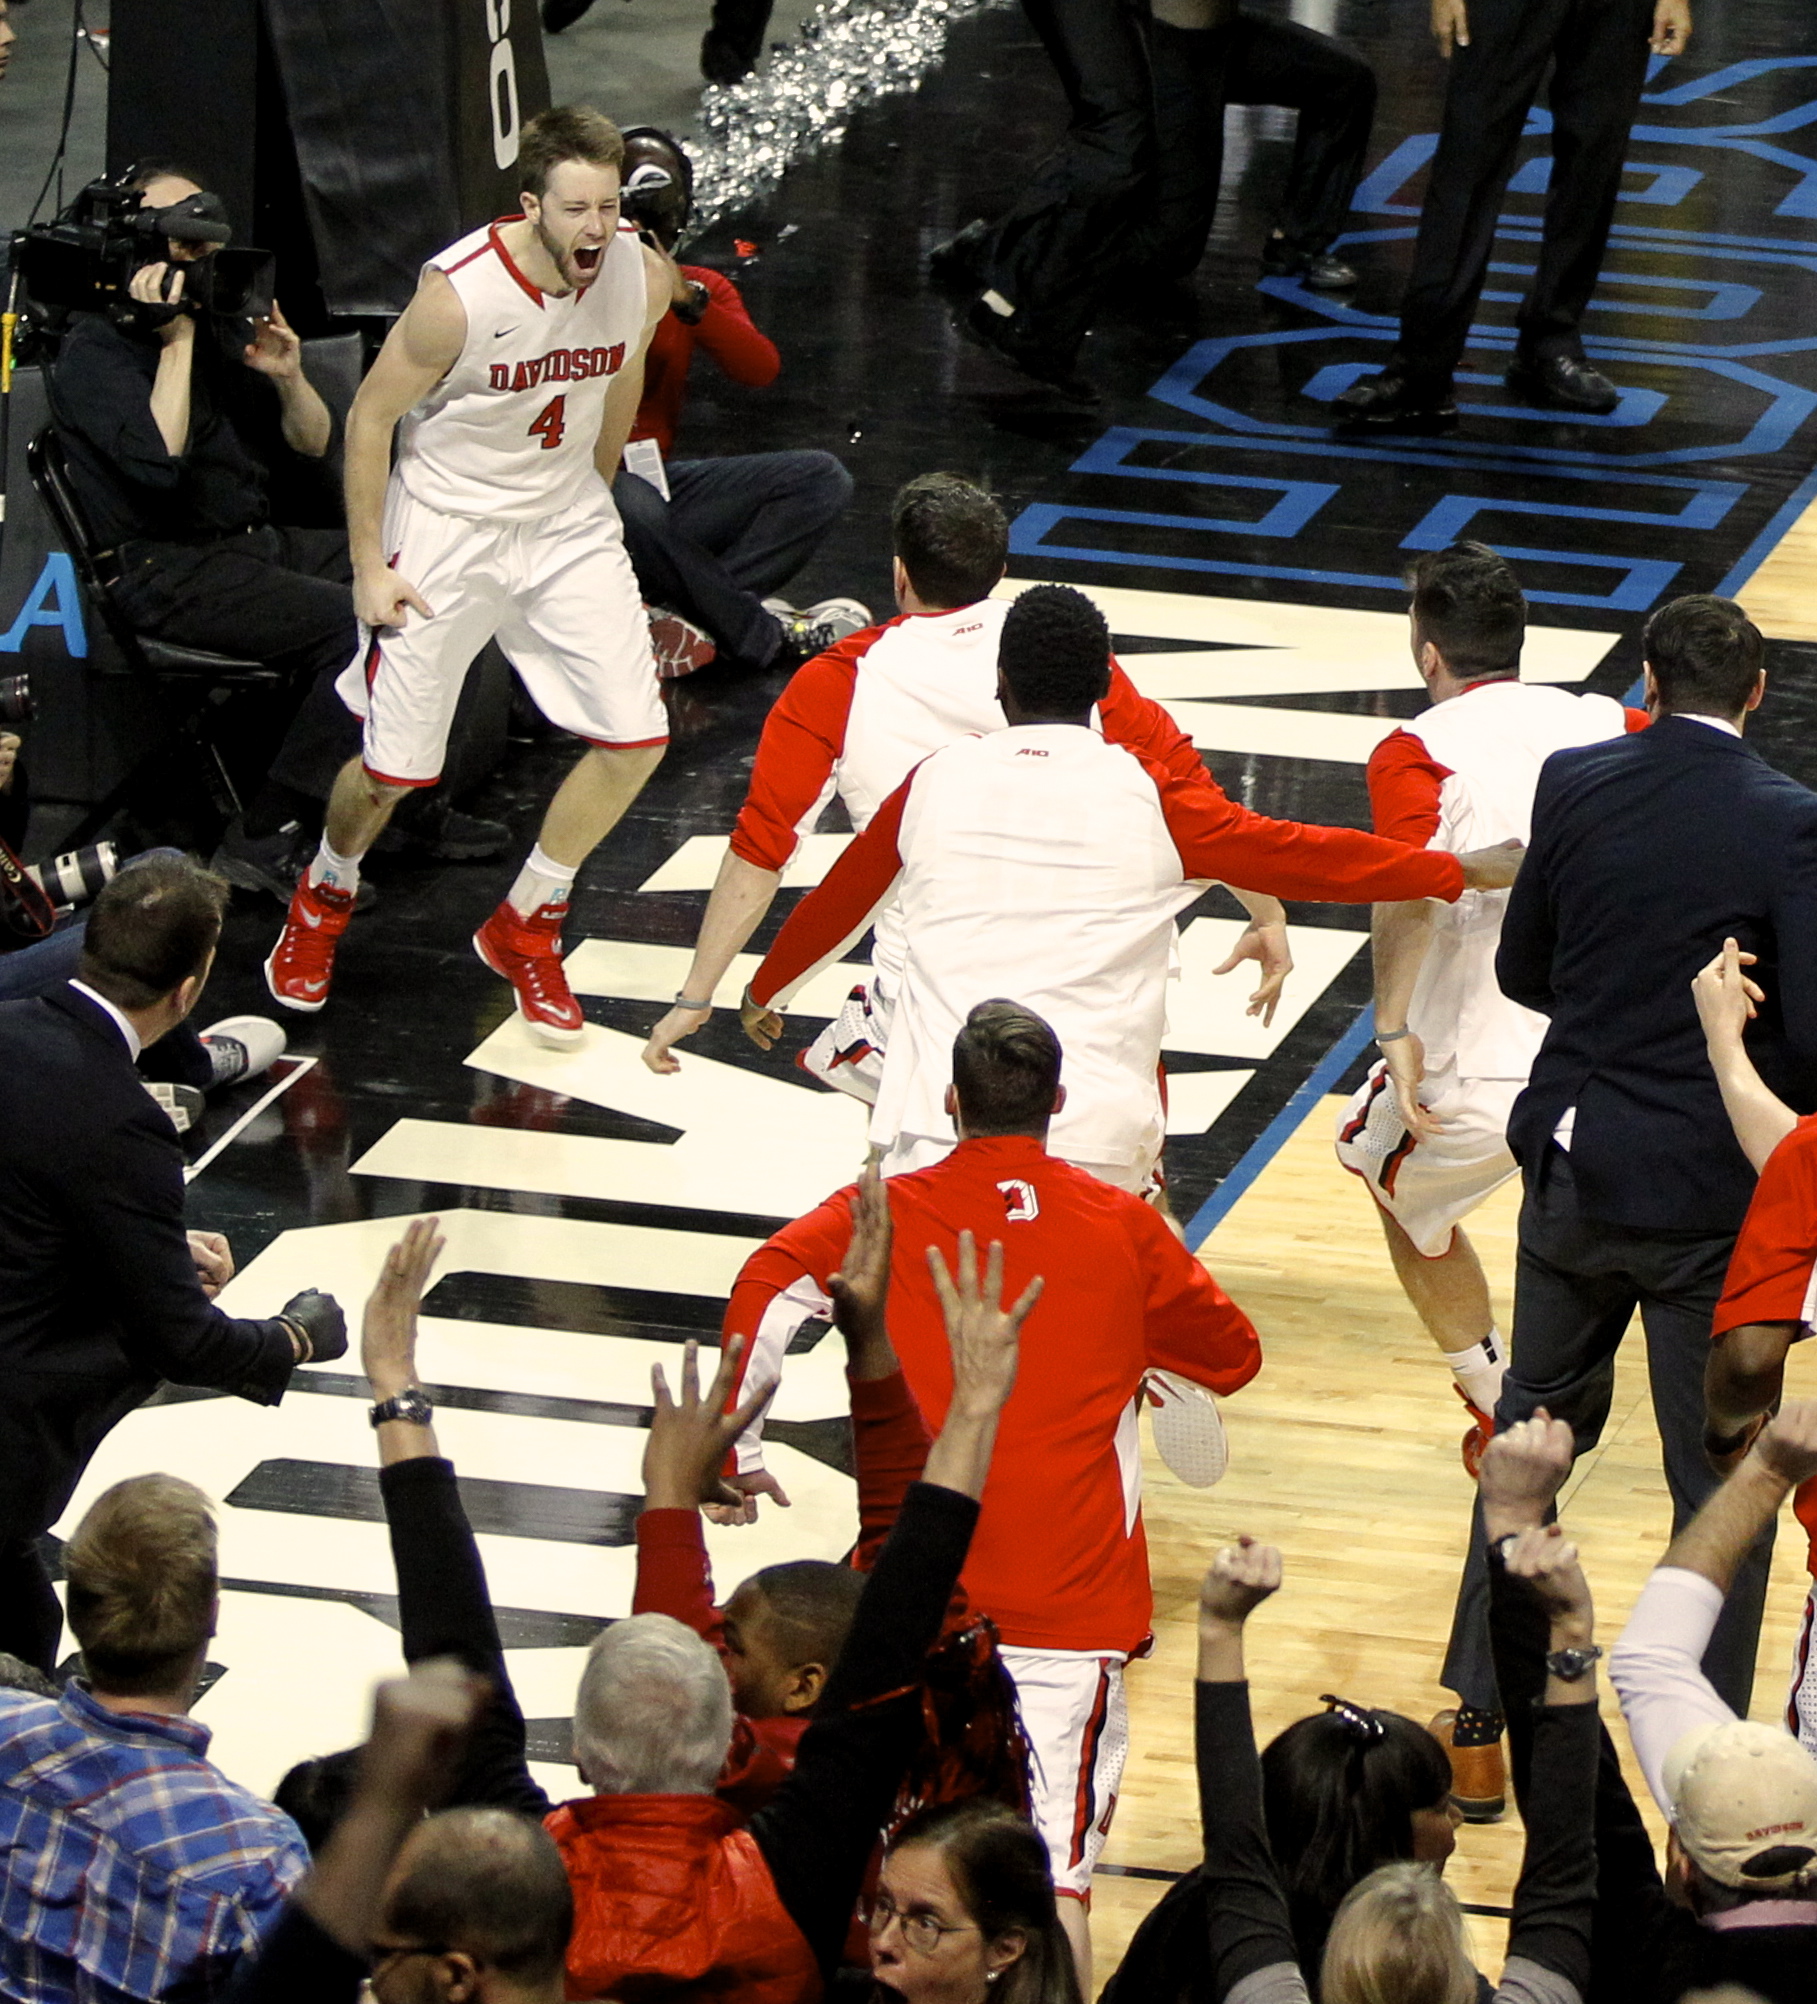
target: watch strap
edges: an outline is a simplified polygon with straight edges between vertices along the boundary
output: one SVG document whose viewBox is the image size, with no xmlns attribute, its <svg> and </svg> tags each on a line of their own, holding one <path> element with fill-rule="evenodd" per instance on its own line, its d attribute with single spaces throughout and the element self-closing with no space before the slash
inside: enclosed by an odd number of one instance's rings
<svg viewBox="0 0 1817 2004">
<path fill-rule="evenodd" d="M 433 1405 L 427 1394 L 419 1387 L 410 1387 L 401 1393 L 371 1406 L 369 1410 L 369 1421 L 374 1428 L 391 1421 L 404 1421 L 416 1424 L 428 1424 L 433 1412 Z"/>
</svg>

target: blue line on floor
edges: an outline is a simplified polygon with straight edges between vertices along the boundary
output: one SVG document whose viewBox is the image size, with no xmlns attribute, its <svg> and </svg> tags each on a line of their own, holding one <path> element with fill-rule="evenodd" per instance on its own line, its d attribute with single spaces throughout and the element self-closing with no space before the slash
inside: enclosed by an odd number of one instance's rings
<svg viewBox="0 0 1817 2004">
<path fill-rule="evenodd" d="M 1214 1190 L 1186 1227 L 1187 1244 L 1197 1249 L 1224 1218 L 1303 1121 L 1314 1103 L 1332 1089 L 1370 1040 L 1373 1029 L 1373 1009 L 1366 1005 L 1320 1060 L 1293 1095 Z"/>
</svg>

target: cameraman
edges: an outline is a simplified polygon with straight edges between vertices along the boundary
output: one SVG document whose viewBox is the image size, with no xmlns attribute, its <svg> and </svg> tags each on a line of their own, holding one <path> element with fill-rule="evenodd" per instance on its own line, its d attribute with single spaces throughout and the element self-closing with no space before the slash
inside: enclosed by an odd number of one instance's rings
<svg viewBox="0 0 1817 2004">
<path fill-rule="evenodd" d="M 672 283 L 672 306 L 653 334 L 646 358 L 643 396 L 613 491 L 634 571 L 652 612 L 651 631 L 660 675 L 685 674 L 713 657 L 663 616 L 664 610 L 704 632 L 728 663 L 747 668 L 792 667 L 871 622 L 869 610 L 853 599 L 831 599 L 799 610 L 772 596 L 809 561 L 852 497 L 852 477 L 833 454 L 808 450 L 670 462 L 694 350 L 702 346 L 734 382 L 763 388 L 775 380 L 781 362 L 774 344 L 754 326 L 734 282 L 716 271 L 676 263 L 673 254 L 691 204 L 692 166 L 673 137 L 652 127 L 625 132 L 624 213 L 665 261 Z"/>
<path fill-rule="evenodd" d="M 234 1269 L 224 1237 L 185 1232 L 183 1158 L 172 1127 L 145 1096 L 133 1066 L 139 1050 L 165 1036 L 191 1012 L 212 967 L 228 890 L 222 881 L 182 858 L 156 857 L 128 866 L 105 887 L 91 909 L 76 980 L 39 999 L 0 1004 L 0 1378 L 0 1647 L 51 1673 L 62 1625 L 37 1540 L 61 1515 L 102 1438 L 166 1379 L 276 1405 L 298 1363 L 338 1359 L 346 1350 L 345 1319 L 331 1297 L 307 1290 L 266 1320 L 231 1319 L 211 1303 Z"/>
<path fill-rule="evenodd" d="M 135 176 L 141 207 L 169 228 L 163 251 L 132 274 L 129 290 L 137 312 L 127 325 L 93 312 L 73 315 L 50 378 L 53 420 L 114 601 L 135 630 L 172 643 L 256 659 L 280 670 L 301 701 L 244 824 L 246 839 L 271 838 L 291 819 L 315 825 L 337 770 L 357 748 L 357 725 L 334 695 L 331 683 L 358 651 L 345 530 L 274 525 L 266 495 L 273 462 L 318 484 L 332 505 L 334 420 L 302 369 L 301 342 L 276 305 L 257 322 L 232 321 L 209 310 L 208 261 L 226 229 L 224 206 L 178 168 L 160 164 Z"/>
</svg>

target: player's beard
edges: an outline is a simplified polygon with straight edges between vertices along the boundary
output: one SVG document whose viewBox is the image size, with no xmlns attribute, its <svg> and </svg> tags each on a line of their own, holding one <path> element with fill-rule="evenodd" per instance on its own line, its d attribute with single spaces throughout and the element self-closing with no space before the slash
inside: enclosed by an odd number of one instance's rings
<svg viewBox="0 0 1817 2004">
<path fill-rule="evenodd" d="M 548 258 L 566 285 L 575 289 L 583 288 L 597 278 L 603 265 L 604 244 L 598 246 L 601 256 L 590 270 L 581 269 L 573 253 L 579 248 L 578 239 L 564 247 L 554 239 L 539 218 L 535 226 L 536 232 Z"/>
</svg>

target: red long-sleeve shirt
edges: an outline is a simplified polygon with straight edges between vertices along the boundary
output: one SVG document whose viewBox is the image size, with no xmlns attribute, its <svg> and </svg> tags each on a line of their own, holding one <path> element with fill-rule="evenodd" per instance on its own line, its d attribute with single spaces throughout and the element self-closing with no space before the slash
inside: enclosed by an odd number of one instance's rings
<svg viewBox="0 0 1817 2004">
<path fill-rule="evenodd" d="M 654 438 L 666 459 L 671 456 L 684 401 L 688 374 L 697 345 L 706 350 L 731 380 L 753 387 L 766 387 L 780 372 L 780 356 L 774 344 L 753 323 L 734 282 L 707 268 L 682 266 L 684 277 L 704 284 L 712 297 L 700 321 L 690 326 L 669 311 L 658 325 L 647 349 L 642 399 L 630 435 L 633 440 Z"/>
</svg>

